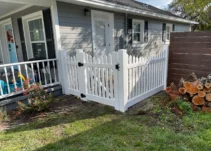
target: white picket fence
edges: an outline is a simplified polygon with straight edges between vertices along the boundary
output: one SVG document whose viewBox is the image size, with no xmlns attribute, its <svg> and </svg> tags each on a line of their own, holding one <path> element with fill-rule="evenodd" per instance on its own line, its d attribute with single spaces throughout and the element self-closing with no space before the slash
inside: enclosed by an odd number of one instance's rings
<svg viewBox="0 0 211 151">
<path fill-rule="evenodd" d="M 139 58 L 130 56 L 127 54 L 127 50 L 120 50 L 109 55 L 96 58 L 89 55 L 83 52 L 83 50 L 77 50 L 76 56 L 71 57 L 66 53 L 63 54 L 64 78 L 67 79 L 64 90 L 65 94 L 71 94 L 79 97 L 85 101 L 93 101 L 112 106 L 117 110 L 124 112 L 130 107 L 135 104 L 155 94 L 164 89 L 165 89 L 167 76 L 168 45 L 164 45 L 164 48 L 162 52 L 151 58 Z"/>
</svg>

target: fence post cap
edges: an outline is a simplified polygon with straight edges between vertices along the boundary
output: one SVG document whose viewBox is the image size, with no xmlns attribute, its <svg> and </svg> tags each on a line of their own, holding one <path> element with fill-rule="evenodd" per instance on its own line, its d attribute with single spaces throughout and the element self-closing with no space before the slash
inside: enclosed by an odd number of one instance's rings
<svg viewBox="0 0 211 151">
<path fill-rule="evenodd" d="M 83 49 L 76 49 L 76 53 L 82 53 L 83 51 Z"/>
<path fill-rule="evenodd" d="M 127 50 L 125 49 L 120 49 L 119 52 L 126 53 L 127 53 Z"/>
</svg>

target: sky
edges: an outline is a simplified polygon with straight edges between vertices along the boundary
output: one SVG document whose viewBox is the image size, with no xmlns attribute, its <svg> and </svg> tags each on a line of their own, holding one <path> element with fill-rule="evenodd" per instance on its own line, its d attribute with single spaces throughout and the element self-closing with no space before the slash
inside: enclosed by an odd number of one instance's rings
<svg viewBox="0 0 211 151">
<path fill-rule="evenodd" d="M 170 3 L 174 0 L 136 0 L 147 4 L 149 4 L 159 8 L 163 8 L 162 9 L 167 7 L 169 3 Z"/>
</svg>

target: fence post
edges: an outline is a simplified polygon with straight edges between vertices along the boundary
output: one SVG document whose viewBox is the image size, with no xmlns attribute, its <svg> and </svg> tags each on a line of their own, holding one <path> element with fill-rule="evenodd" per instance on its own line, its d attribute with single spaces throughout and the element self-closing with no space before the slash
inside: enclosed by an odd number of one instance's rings
<svg viewBox="0 0 211 151">
<path fill-rule="evenodd" d="M 169 42 L 165 42 L 164 46 L 165 58 L 165 66 L 164 81 L 164 91 L 166 89 L 167 85 L 168 74 L 168 70 L 169 56 Z"/>
<path fill-rule="evenodd" d="M 65 81 L 64 79 L 67 79 L 67 76 L 71 76 L 66 72 L 68 71 L 67 64 L 67 59 L 68 55 L 67 52 L 63 51 L 60 52 L 61 56 L 60 54 L 61 58 L 60 56 L 61 60 L 60 58 L 61 62 L 62 66 L 61 65 L 62 69 L 62 79 L 64 80 L 60 80 L 64 83 L 61 85 L 63 86 L 63 90 L 64 94 L 68 95 L 69 93 L 68 88 L 69 90 L 69 86 L 67 82 L 63 82 Z"/>
<path fill-rule="evenodd" d="M 128 100 L 128 57 L 127 50 L 123 49 L 118 51 L 119 65 L 120 69 L 119 70 L 118 78 L 119 82 L 118 81 L 119 85 L 118 93 L 119 97 L 119 109 L 121 112 L 125 112 L 127 109 L 126 105 Z"/>
<path fill-rule="evenodd" d="M 117 73 L 120 72 L 116 69 L 113 70 L 114 82 L 114 97 L 116 101 L 115 104 L 115 109 L 118 110 L 119 110 L 119 92 L 118 89 L 119 91 L 118 84 L 119 82 L 117 81 L 119 80 L 118 77 L 119 74 Z M 112 63 L 114 66 L 118 65 L 118 54 L 115 50 L 113 53 L 112 51 Z"/>
<path fill-rule="evenodd" d="M 76 52 L 76 60 L 78 63 L 78 77 L 79 87 L 79 91 L 81 94 L 81 100 L 86 101 L 87 101 L 86 97 L 87 91 L 87 74 L 85 65 L 84 67 L 85 59 L 85 54 L 82 49 L 77 49 Z"/>
<path fill-rule="evenodd" d="M 56 57 L 58 58 L 57 64 L 58 68 L 58 79 L 62 86 L 62 88 L 63 94 L 67 94 L 65 95 L 69 94 L 67 85 L 65 82 L 66 76 L 65 78 L 66 72 L 67 69 L 66 68 L 67 63 L 66 65 L 66 57 L 64 59 L 65 54 L 66 56 L 66 51 L 64 50 L 61 51 L 57 53 L 60 54 Z"/>
</svg>

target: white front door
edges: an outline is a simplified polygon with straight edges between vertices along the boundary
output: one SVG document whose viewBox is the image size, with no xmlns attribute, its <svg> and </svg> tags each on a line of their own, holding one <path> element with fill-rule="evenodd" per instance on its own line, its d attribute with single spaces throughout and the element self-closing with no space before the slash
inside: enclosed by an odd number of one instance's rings
<svg viewBox="0 0 211 151">
<path fill-rule="evenodd" d="M 24 33 L 26 44 L 27 51 L 27 55 L 28 59 L 33 58 L 37 58 L 46 59 L 48 58 L 46 38 L 45 33 L 45 29 L 44 24 L 42 11 L 40 11 L 35 13 L 22 17 Z"/>
<path fill-rule="evenodd" d="M 1 55 L 0 59 L 1 63 L 5 63 L 3 64 L 10 63 L 16 63 L 18 62 L 16 50 L 16 46 L 14 37 L 13 28 L 12 22 L 10 18 L 5 20 L 4 20 L 0 22 L 0 47 Z"/>
<path fill-rule="evenodd" d="M 97 57 L 102 55 L 106 55 L 114 51 L 114 38 L 113 33 L 114 25 L 113 14 L 111 13 L 109 13 L 97 11 L 92 10 L 92 27 L 93 45 L 93 56 Z"/>
</svg>

